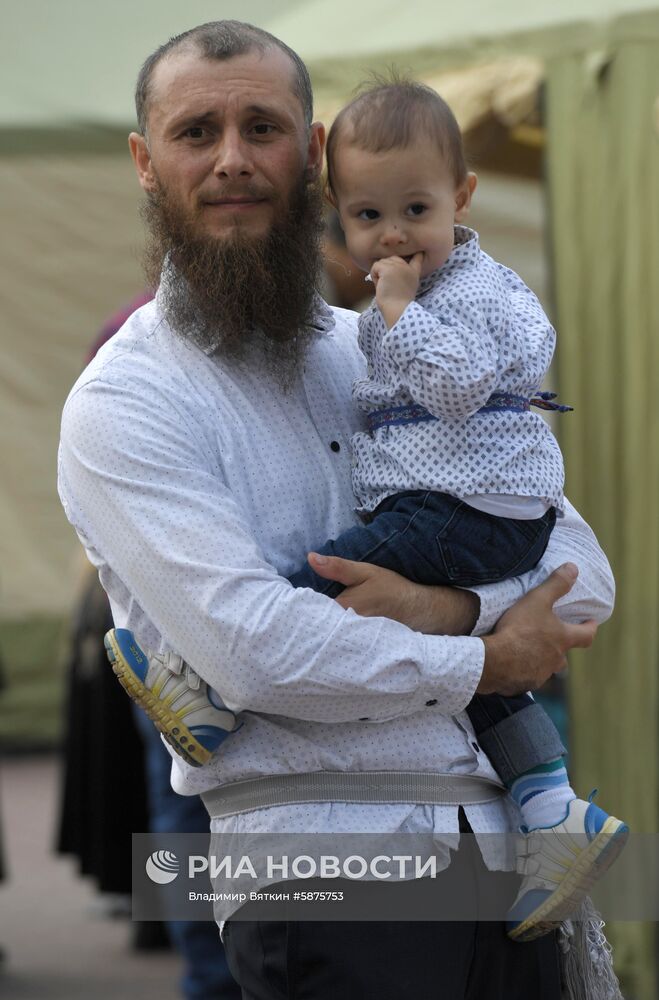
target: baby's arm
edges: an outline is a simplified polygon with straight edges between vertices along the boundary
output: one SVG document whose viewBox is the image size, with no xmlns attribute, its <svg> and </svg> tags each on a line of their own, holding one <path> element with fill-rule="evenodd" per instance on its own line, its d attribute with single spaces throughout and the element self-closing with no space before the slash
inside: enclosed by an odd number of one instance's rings
<svg viewBox="0 0 659 1000">
<path fill-rule="evenodd" d="M 418 287 L 419 253 L 409 263 L 398 257 L 391 257 L 374 264 L 372 274 L 376 287 L 376 302 L 389 329 L 377 347 L 383 363 L 394 375 L 396 382 L 405 386 L 414 402 L 423 406 L 436 416 L 454 420 L 463 420 L 478 410 L 487 402 L 498 381 L 498 347 L 491 333 L 480 302 L 475 302 L 473 296 L 463 298 L 456 287 L 450 296 L 438 296 L 432 312 L 413 300 Z"/>
<path fill-rule="evenodd" d="M 481 312 L 469 303 L 463 303 L 459 310 L 443 316 L 429 311 L 414 301 L 406 309 L 396 324 L 382 339 L 380 349 L 384 365 L 394 372 L 396 382 L 404 384 L 413 401 L 423 406 L 434 416 L 451 420 L 464 420 L 485 405 L 498 383 L 498 350 Z"/>
</svg>

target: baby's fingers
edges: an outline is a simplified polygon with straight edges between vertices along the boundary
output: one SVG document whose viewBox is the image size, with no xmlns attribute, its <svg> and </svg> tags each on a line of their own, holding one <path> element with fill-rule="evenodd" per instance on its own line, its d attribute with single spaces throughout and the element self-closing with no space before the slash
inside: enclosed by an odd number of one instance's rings
<svg viewBox="0 0 659 1000">
<path fill-rule="evenodd" d="M 420 251 L 413 255 L 409 262 L 409 265 L 413 270 L 420 279 L 423 263 L 424 257 L 425 255 L 423 251 Z"/>
</svg>

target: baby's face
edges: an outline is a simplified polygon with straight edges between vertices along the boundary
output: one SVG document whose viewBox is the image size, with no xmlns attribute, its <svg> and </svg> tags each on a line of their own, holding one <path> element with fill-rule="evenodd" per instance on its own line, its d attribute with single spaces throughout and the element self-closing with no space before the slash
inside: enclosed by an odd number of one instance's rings
<svg viewBox="0 0 659 1000">
<path fill-rule="evenodd" d="M 334 155 L 334 191 L 348 250 L 355 263 L 368 272 L 377 260 L 396 255 L 409 259 L 418 252 L 424 253 L 421 276 L 425 276 L 444 264 L 452 250 L 454 242 L 453 226 L 457 216 L 463 213 L 468 205 L 473 185 L 469 179 L 457 187 L 451 172 L 432 140 L 422 139 L 405 148 L 376 153 L 368 152 L 346 142 L 339 142 Z"/>
</svg>

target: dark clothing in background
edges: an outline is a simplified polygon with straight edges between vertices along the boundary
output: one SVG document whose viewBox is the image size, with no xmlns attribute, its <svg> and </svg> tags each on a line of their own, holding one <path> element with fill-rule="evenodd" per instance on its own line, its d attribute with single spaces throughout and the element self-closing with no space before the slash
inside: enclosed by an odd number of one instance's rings
<svg viewBox="0 0 659 1000">
<path fill-rule="evenodd" d="M 131 888 L 131 833 L 148 829 L 147 792 L 145 777 L 143 745 L 132 718 L 131 703 L 109 667 L 102 640 L 112 623 L 108 601 L 95 573 L 91 573 L 74 617 L 65 726 L 63 795 L 57 851 L 78 857 L 80 874 L 92 876 L 101 892 L 130 894 Z"/>
</svg>

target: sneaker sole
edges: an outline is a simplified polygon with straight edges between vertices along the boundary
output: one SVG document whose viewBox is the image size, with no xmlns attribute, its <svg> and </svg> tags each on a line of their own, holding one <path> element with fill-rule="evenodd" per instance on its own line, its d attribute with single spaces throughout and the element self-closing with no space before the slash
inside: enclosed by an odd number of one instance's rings
<svg viewBox="0 0 659 1000">
<path fill-rule="evenodd" d="M 510 938 L 520 942 L 529 941 L 553 931 L 562 921 L 570 918 L 594 884 L 613 864 L 624 847 L 629 834 L 629 827 L 614 817 L 609 817 L 601 830 L 557 888 L 541 905 L 516 927 L 507 933 Z"/>
<path fill-rule="evenodd" d="M 179 756 L 192 766 L 199 767 L 205 765 L 212 758 L 212 753 L 200 745 L 189 729 L 172 710 L 166 707 L 140 680 L 124 657 L 111 631 L 105 636 L 104 645 L 114 673 L 129 696 L 148 716 Z"/>
</svg>

